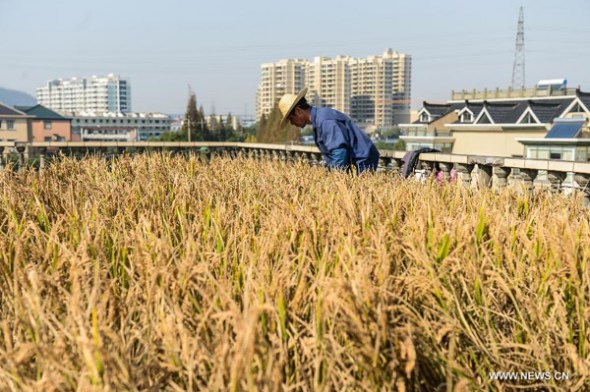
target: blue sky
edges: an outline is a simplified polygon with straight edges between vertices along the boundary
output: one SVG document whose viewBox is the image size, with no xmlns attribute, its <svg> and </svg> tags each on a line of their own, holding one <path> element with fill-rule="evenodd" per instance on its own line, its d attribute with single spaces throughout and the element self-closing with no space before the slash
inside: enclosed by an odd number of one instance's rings
<svg viewBox="0 0 590 392">
<path fill-rule="evenodd" d="M 541 79 L 567 78 L 570 86 L 580 86 L 585 91 L 590 91 L 590 75 L 587 64 L 590 59 L 590 27 L 587 23 L 590 1 L 500 0 L 494 2 L 471 0 L 377 1 L 373 0 L 353 1 L 294 2 L 217 0 L 208 2 L 181 0 L 156 1 L 122 0 L 105 0 L 93 2 L 81 0 L 0 0 L 0 86 L 34 94 L 36 88 L 55 78 L 85 77 L 115 73 L 130 79 L 132 87 L 132 104 L 135 111 L 183 112 L 186 105 L 189 83 L 208 114 L 214 109 L 216 113 L 253 114 L 255 110 L 255 92 L 259 81 L 261 64 L 285 58 L 311 58 L 321 55 L 333 57 L 339 54 L 361 57 L 380 54 L 387 48 L 413 55 L 412 98 L 417 108 L 424 99 L 435 102 L 449 99 L 451 90 L 509 87 L 511 80 L 519 6 L 525 7 L 526 85 L 531 86 Z"/>
</svg>

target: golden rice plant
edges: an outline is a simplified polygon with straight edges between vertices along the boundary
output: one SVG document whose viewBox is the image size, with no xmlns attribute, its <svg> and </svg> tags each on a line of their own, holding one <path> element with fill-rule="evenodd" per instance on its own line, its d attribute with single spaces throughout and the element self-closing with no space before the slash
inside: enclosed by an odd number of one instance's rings
<svg viewBox="0 0 590 392">
<path fill-rule="evenodd" d="M 540 193 L 473 191 L 457 185 L 403 180 L 391 173 L 353 176 L 296 163 L 219 158 L 208 163 L 195 159 L 161 154 L 114 158 L 60 159 L 41 172 L 0 172 L 0 390 L 222 390 L 305 391 L 364 390 L 439 391 L 536 389 L 541 390 L 588 390 L 590 386 L 590 266 L 589 212 L 578 199 Z M 491 372 L 567 373 L 569 379 L 493 380 Z"/>
</svg>

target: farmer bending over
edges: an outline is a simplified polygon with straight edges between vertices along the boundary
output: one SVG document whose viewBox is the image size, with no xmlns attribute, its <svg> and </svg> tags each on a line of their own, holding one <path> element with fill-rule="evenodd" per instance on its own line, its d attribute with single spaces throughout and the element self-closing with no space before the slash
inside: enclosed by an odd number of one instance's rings
<svg viewBox="0 0 590 392">
<path fill-rule="evenodd" d="M 341 112 L 328 108 L 316 108 L 309 105 L 304 97 L 308 88 L 304 88 L 299 94 L 286 94 L 279 100 L 279 108 L 282 114 L 281 128 L 288 119 L 292 125 L 302 128 L 309 124 L 313 126 L 314 141 L 321 152 L 329 168 L 335 168 L 343 170 L 350 170 L 352 164 L 356 167 L 357 173 L 361 173 L 366 170 L 375 171 L 378 165 L 379 153 L 372 141 L 364 131 L 354 124 L 350 118 Z"/>
</svg>

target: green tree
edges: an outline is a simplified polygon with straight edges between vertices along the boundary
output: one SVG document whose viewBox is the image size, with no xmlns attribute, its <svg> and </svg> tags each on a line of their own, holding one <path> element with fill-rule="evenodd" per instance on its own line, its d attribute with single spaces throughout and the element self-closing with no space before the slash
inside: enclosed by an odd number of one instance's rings
<svg viewBox="0 0 590 392">
<path fill-rule="evenodd" d="M 280 127 L 280 123 L 282 118 L 282 115 L 277 105 L 275 106 L 267 118 L 263 115 L 257 127 L 256 138 L 258 142 L 267 143 L 285 143 L 299 140 L 301 135 L 299 128 L 293 126 L 287 122 L 283 127 Z"/>
<path fill-rule="evenodd" d="M 182 127 L 179 132 L 165 134 L 162 140 L 167 139 L 173 141 L 185 141 L 189 140 L 189 131 L 190 133 L 190 141 L 203 141 L 208 139 L 208 131 L 204 119 L 203 113 L 197 109 L 197 101 L 195 93 L 191 93 L 189 99 Z"/>
<path fill-rule="evenodd" d="M 206 116 L 205 115 L 205 109 L 203 109 L 203 105 L 202 105 L 200 106 L 199 107 L 199 128 L 203 134 L 203 140 L 211 140 L 211 132 L 209 132 L 209 128 L 207 126 L 207 121 L 205 121 Z"/>
<path fill-rule="evenodd" d="M 225 126 L 229 129 L 233 129 L 233 115 L 232 117 L 231 112 L 229 112 L 226 118 L 225 122 Z"/>
</svg>

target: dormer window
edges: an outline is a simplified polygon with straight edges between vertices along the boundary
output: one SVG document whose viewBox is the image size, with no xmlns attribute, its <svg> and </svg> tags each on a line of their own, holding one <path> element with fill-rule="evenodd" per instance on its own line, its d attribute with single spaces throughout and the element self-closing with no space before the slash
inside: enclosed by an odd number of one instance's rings
<svg viewBox="0 0 590 392">
<path fill-rule="evenodd" d="M 471 123 L 473 120 L 473 116 L 471 112 L 466 111 L 461 114 L 461 118 L 460 119 L 461 123 Z"/>
<path fill-rule="evenodd" d="M 576 103 L 575 105 L 570 112 L 575 113 L 579 113 L 584 112 L 584 110 L 579 103 Z"/>
<path fill-rule="evenodd" d="M 521 123 L 526 124 L 532 124 L 537 123 L 529 112 L 523 119 L 521 122 Z"/>
<path fill-rule="evenodd" d="M 430 117 L 427 112 L 423 112 L 420 116 L 420 122 L 426 123 L 429 122 Z"/>
<path fill-rule="evenodd" d="M 484 112 L 480 117 L 478 121 L 476 122 L 479 124 L 491 124 L 492 122 L 489 117 L 487 113 L 488 112 Z"/>
</svg>

